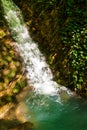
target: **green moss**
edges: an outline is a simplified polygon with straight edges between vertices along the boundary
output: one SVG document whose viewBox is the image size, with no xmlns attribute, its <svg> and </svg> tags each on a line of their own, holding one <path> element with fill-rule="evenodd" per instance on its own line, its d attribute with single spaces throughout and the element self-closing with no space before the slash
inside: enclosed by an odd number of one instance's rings
<svg viewBox="0 0 87 130">
<path fill-rule="evenodd" d="M 12 93 L 18 94 L 16 93 L 20 93 L 18 92 L 22 89 L 21 88 L 20 82 L 16 82 L 15 86 L 12 91 L 14 92 Z"/>
<path fill-rule="evenodd" d="M 15 86 L 12 91 L 15 95 L 16 94 L 20 92 L 21 91 L 23 87 L 27 86 L 27 80 L 25 79 L 21 80 L 23 81 L 16 82 Z"/>
</svg>

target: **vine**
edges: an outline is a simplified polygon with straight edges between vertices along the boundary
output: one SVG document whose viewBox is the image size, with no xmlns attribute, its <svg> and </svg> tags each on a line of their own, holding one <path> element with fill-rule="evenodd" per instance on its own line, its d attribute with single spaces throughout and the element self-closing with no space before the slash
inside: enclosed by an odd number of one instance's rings
<svg viewBox="0 0 87 130">
<path fill-rule="evenodd" d="M 87 29 L 85 28 L 82 29 L 84 30 L 77 30 L 73 32 L 72 32 L 71 47 L 69 54 L 69 57 L 72 62 L 71 62 L 72 64 L 71 65 L 74 69 L 73 75 L 73 79 L 74 85 L 76 89 L 81 89 L 81 84 L 83 83 L 84 79 L 84 73 L 86 65 L 87 57 L 87 42 L 86 44 L 87 40 Z"/>
</svg>

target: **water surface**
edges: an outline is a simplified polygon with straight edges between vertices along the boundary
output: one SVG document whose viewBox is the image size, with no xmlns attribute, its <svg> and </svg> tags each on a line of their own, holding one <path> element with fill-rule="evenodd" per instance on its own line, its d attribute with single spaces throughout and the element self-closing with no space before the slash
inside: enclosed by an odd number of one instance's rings
<svg viewBox="0 0 87 130">
<path fill-rule="evenodd" d="M 87 103 L 80 99 L 73 97 L 69 99 L 69 100 L 62 103 L 60 103 L 56 101 L 56 97 L 50 97 L 42 95 L 34 95 L 26 99 L 26 105 L 28 109 L 31 114 L 27 115 L 27 118 L 31 121 L 35 122 L 35 126 L 34 130 L 86 130 L 87 128 Z"/>
</svg>

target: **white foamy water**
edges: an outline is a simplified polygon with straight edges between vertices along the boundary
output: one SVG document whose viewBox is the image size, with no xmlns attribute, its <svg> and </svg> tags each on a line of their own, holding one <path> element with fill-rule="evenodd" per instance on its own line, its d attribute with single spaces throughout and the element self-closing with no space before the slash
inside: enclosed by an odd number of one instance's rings
<svg viewBox="0 0 87 130">
<path fill-rule="evenodd" d="M 34 87 L 35 91 L 41 94 L 52 95 L 58 95 L 58 90 L 59 92 L 60 85 L 53 81 L 53 76 L 51 71 L 47 63 L 46 62 L 45 57 L 41 53 L 38 48 L 38 45 L 34 42 L 32 40 L 27 29 L 26 25 L 24 23 L 21 12 L 17 6 L 10 0 L 9 1 L 8 3 L 8 0 L 1 0 L 2 2 L 3 7 L 5 12 L 5 16 L 7 20 L 9 27 L 11 31 L 12 36 L 16 42 L 16 45 L 19 51 L 21 56 L 23 57 L 27 72 L 27 77 L 30 85 L 32 85 Z M 63 89 L 65 88 L 64 86 Z"/>
</svg>

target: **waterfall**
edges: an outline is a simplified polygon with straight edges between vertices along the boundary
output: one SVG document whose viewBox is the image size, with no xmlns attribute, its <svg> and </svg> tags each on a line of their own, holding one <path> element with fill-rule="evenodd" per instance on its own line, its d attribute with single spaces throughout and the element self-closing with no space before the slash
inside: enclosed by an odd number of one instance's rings
<svg viewBox="0 0 87 130">
<path fill-rule="evenodd" d="M 54 81 L 53 80 L 53 76 L 51 71 L 47 63 L 46 62 L 45 58 L 41 52 L 39 51 L 37 43 L 34 42 L 31 38 L 28 31 L 23 19 L 22 14 L 19 8 L 14 4 L 12 0 L 0 0 L 2 1 L 2 5 L 4 9 L 5 15 L 5 17 L 8 23 L 11 33 L 12 36 L 16 43 L 15 44 L 19 51 L 21 56 L 24 60 L 24 63 L 26 67 L 27 73 L 27 78 L 29 82 L 29 86 L 30 85 L 34 87 L 34 91 L 40 93 L 38 94 L 53 95 L 58 95 L 58 92 L 61 86 Z M 62 87 L 63 90 L 67 89 L 64 87 Z"/>
</svg>

